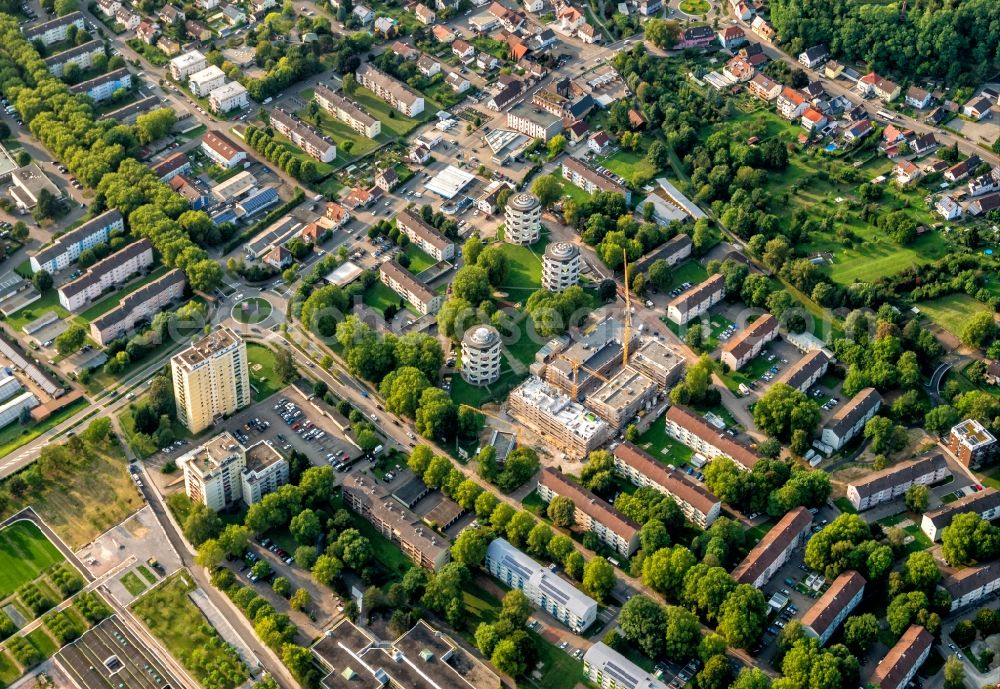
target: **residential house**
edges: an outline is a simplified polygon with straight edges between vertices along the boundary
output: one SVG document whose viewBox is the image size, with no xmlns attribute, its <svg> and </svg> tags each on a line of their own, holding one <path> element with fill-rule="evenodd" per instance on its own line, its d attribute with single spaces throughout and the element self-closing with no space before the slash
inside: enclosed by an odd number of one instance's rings
<svg viewBox="0 0 1000 689">
<path fill-rule="evenodd" d="M 209 130 L 202 138 L 201 149 L 212 161 L 226 169 L 232 169 L 246 160 L 247 156 L 246 152 L 223 133 Z"/>
<path fill-rule="evenodd" d="M 802 115 L 801 124 L 806 131 L 811 132 L 817 131 L 825 127 L 828 121 L 824 114 L 812 107 L 807 107 Z"/>
<path fill-rule="evenodd" d="M 522 81 L 515 79 L 489 99 L 486 104 L 489 109 L 498 112 L 502 111 L 510 106 L 521 95 L 524 85 Z"/>
<path fill-rule="evenodd" d="M 933 133 L 926 133 L 912 139 L 909 143 L 911 152 L 918 156 L 927 154 L 937 148 L 938 143 Z"/>
<path fill-rule="evenodd" d="M 940 216 L 946 220 L 954 220 L 960 218 L 963 212 L 962 207 L 949 196 L 945 195 L 940 198 L 935 204 L 935 210 Z"/>
<path fill-rule="evenodd" d="M 603 36 L 601 32 L 588 23 L 584 23 L 577 31 L 577 37 L 586 44 L 593 44 L 603 40 Z"/>
<path fill-rule="evenodd" d="M 352 14 L 363 27 L 374 22 L 375 14 L 372 9 L 363 4 L 358 4 L 353 7 Z"/>
<path fill-rule="evenodd" d="M 361 187 L 354 187 L 342 200 L 343 205 L 349 209 L 366 208 L 373 204 L 381 194 L 381 190 L 376 187 L 369 189 Z"/>
<path fill-rule="evenodd" d="M 158 18 L 166 24 L 171 25 L 178 25 L 184 22 L 186 15 L 182 10 L 169 3 L 164 5 L 158 14 Z"/>
<path fill-rule="evenodd" d="M 612 141 L 608 135 L 603 130 L 595 133 L 588 139 L 588 148 L 596 154 L 601 155 L 606 154 L 608 150 L 612 145 Z"/>
<path fill-rule="evenodd" d="M 583 13 L 571 5 L 567 4 L 561 7 L 557 13 L 558 28 L 563 34 L 571 35 L 575 33 L 586 21 Z"/>
<path fill-rule="evenodd" d="M 738 26 L 730 26 L 718 31 L 718 39 L 723 48 L 730 50 L 746 43 L 747 39 L 744 30 Z"/>
<path fill-rule="evenodd" d="M 977 198 L 968 205 L 966 209 L 971 216 L 978 216 L 1000 208 L 1000 194 L 995 193 Z"/>
<path fill-rule="evenodd" d="M 420 145 L 415 145 L 410 151 L 407 158 L 413 163 L 419 165 L 425 165 L 431 157 L 431 151 L 427 147 Z"/>
<path fill-rule="evenodd" d="M 833 60 L 828 60 L 824 66 L 824 75 L 829 79 L 834 80 L 840 77 L 844 70 L 845 69 L 843 65 L 837 61 Z"/>
<path fill-rule="evenodd" d="M 441 66 L 439 61 L 423 53 L 417 61 L 417 67 L 419 72 L 424 76 L 429 78 L 440 73 L 441 71 Z"/>
<path fill-rule="evenodd" d="M 643 16 L 651 16 L 661 14 L 663 6 L 662 0 L 639 0 L 638 7 L 639 13 Z"/>
<path fill-rule="evenodd" d="M 782 93 L 782 85 L 761 73 L 757 73 L 750 80 L 747 87 L 750 94 L 758 98 L 767 102 L 774 100 Z"/>
<path fill-rule="evenodd" d="M 212 111 L 217 114 L 230 112 L 236 110 L 242 109 L 247 107 L 249 103 L 249 98 L 247 90 L 240 82 L 229 82 L 211 91 L 208 95 L 209 106 Z"/>
<path fill-rule="evenodd" d="M 454 31 L 445 25 L 437 24 L 432 29 L 432 35 L 436 41 L 443 43 L 453 43 L 456 39 L 456 35 Z"/>
<path fill-rule="evenodd" d="M 324 217 L 331 222 L 330 229 L 335 230 L 339 229 L 348 223 L 352 217 L 349 211 L 343 206 L 335 202 L 328 202 L 324 213 Z"/>
<path fill-rule="evenodd" d="M 471 87 L 471 83 L 458 72 L 450 71 L 445 78 L 445 83 L 449 85 L 453 92 L 458 93 L 463 93 Z"/>
<path fill-rule="evenodd" d="M 524 0 L 523 5 L 526 12 L 533 13 L 537 14 L 543 11 L 544 7 L 544 0 Z"/>
<path fill-rule="evenodd" d="M 388 38 L 395 36 L 398 32 L 397 27 L 398 23 L 394 18 L 385 16 L 375 18 L 373 25 L 373 31 L 378 35 Z"/>
<path fill-rule="evenodd" d="M 772 41 L 776 35 L 776 31 L 771 23 L 758 15 L 756 15 L 751 23 L 751 30 L 756 34 L 765 40 Z"/>
<path fill-rule="evenodd" d="M 678 47 L 684 49 L 708 47 L 715 40 L 715 34 L 711 27 L 707 26 L 698 26 L 685 29 L 681 35 Z"/>
<path fill-rule="evenodd" d="M 138 26 L 141 20 L 141 16 L 129 8 L 121 5 L 115 13 L 115 19 L 116 23 L 122 25 L 128 31 L 135 30 Z"/>
<path fill-rule="evenodd" d="M 161 35 L 156 44 L 156 47 L 169 57 L 170 57 L 180 54 L 181 50 L 181 46 L 179 42 L 167 36 Z"/>
<path fill-rule="evenodd" d="M 991 174 L 984 174 L 972 179 L 968 182 L 969 196 L 976 197 L 996 190 L 998 183 L 996 178 Z"/>
<path fill-rule="evenodd" d="M 778 114 L 791 121 L 800 118 L 809 105 L 805 98 L 797 91 L 790 87 L 784 87 L 777 99 L 776 103 Z"/>
<path fill-rule="evenodd" d="M 480 52 L 476 55 L 475 62 L 477 67 L 483 71 L 490 71 L 497 68 L 499 65 L 499 60 L 492 54 L 485 52 Z"/>
<path fill-rule="evenodd" d="M 951 182 L 956 182 L 966 178 L 978 168 L 983 163 L 977 154 L 973 154 L 969 158 L 954 165 L 944 172 L 944 178 Z"/>
<path fill-rule="evenodd" d="M 120 0 L 98 0 L 97 2 L 98 8 L 101 14 L 108 18 L 112 18 L 121 6 Z"/>
<path fill-rule="evenodd" d="M 928 107 L 932 100 L 932 96 L 930 92 L 921 88 L 914 86 L 910 86 L 905 95 L 905 103 L 909 106 L 916 109 L 924 109 Z"/>
<path fill-rule="evenodd" d="M 389 193 L 398 185 L 399 179 L 394 167 L 390 166 L 377 172 L 373 183 L 384 192 Z"/>
<path fill-rule="evenodd" d="M 737 55 L 728 60 L 723 69 L 724 74 L 737 82 L 748 82 L 753 78 L 756 72 L 755 68 L 745 59 Z"/>
<path fill-rule="evenodd" d="M 754 15 L 754 11 L 746 0 L 729 0 L 729 6 L 731 13 L 739 19 L 749 22 Z"/>
<path fill-rule="evenodd" d="M 910 160 L 898 160 L 893 169 L 893 174 L 896 180 L 899 184 L 904 186 L 909 184 L 922 176 L 922 172 L 918 166 Z"/>
<path fill-rule="evenodd" d="M 434 23 L 437 17 L 435 11 L 431 9 L 422 3 L 418 3 L 414 9 L 414 14 L 419 21 L 426 26 Z"/>
<path fill-rule="evenodd" d="M 419 50 L 398 40 L 390 45 L 389 49 L 393 54 L 398 56 L 405 60 L 416 60 L 421 54 Z"/>
<path fill-rule="evenodd" d="M 196 20 L 190 19 L 185 22 L 185 29 L 189 36 L 200 41 L 206 41 L 212 38 L 212 31 L 204 24 Z"/>
<path fill-rule="evenodd" d="M 139 24 L 136 29 L 136 37 L 144 43 L 148 45 L 154 45 L 156 41 L 160 36 L 161 32 L 158 24 L 144 18 Z"/>
<path fill-rule="evenodd" d="M 866 119 L 853 123 L 844 133 L 844 138 L 850 142 L 858 141 L 866 137 L 874 131 L 874 126 L 870 120 Z"/>
<path fill-rule="evenodd" d="M 984 119 L 991 115 L 992 102 L 987 98 L 980 96 L 972 99 L 963 106 L 962 110 L 962 114 L 977 121 Z"/>
<path fill-rule="evenodd" d="M 246 13 L 237 7 L 232 5 L 226 5 L 223 9 L 223 19 L 229 27 L 237 27 L 246 23 L 247 18 Z"/>
<path fill-rule="evenodd" d="M 476 52 L 474 47 L 468 42 L 463 39 L 457 39 L 451 44 L 452 53 L 465 63 L 469 62 L 474 59 Z"/>
<path fill-rule="evenodd" d="M 799 63 L 808 68 L 813 69 L 828 58 L 829 52 L 827 48 L 824 44 L 811 47 L 799 54 L 798 59 Z"/>
</svg>

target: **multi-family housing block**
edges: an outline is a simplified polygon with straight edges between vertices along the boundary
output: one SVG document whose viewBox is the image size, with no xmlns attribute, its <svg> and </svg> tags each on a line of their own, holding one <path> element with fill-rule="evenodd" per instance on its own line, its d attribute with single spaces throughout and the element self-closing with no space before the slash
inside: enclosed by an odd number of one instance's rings
<svg viewBox="0 0 1000 689">
<path fill-rule="evenodd" d="M 29 41 L 39 41 L 47 46 L 67 40 L 70 26 L 80 31 L 84 31 L 84 15 L 77 10 L 51 20 L 25 27 L 23 31 L 25 38 Z"/>
<path fill-rule="evenodd" d="M 565 179 L 591 194 L 603 191 L 621 194 L 629 204 L 631 200 L 631 192 L 628 188 L 616 181 L 605 176 L 589 165 L 571 156 L 566 156 L 563 161 L 562 168 L 562 174 Z"/>
<path fill-rule="evenodd" d="M 358 83 L 367 88 L 400 112 L 409 117 L 416 117 L 424 111 L 424 98 L 419 94 L 398 80 L 373 66 L 369 63 L 365 63 L 355 72 Z"/>
<path fill-rule="evenodd" d="M 240 82 L 229 82 L 212 90 L 208 95 L 209 107 L 216 113 L 224 113 L 239 109 L 246 108 L 249 103 L 249 98 L 247 90 Z"/>
<path fill-rule="evenodd" d="M 899 640 L 879 662 L 867 684 L 882 689 L 903 689 L 908 685 L 929 655 L 935 641 L 934 637 L 922 626 L 914 624 L 907 629 Z"/>
<path fill-rule="evenodd" d="M 725 296 L 725 278 L 720 274 L 715 274 L 672 300 L 667 306 L 667 315 L 670 320 L 679 325 L 684 325 L 707 312 L 710 308 L 721 301 Z"/>
<path fill-rule="evenodd" d="M 170 60 L 169 65 L 171 77 L 178 82 L 183 82 L 191 75 L 205 69 L 208 65 L 207 59 L 200 51 L 192 50 Z"/>
<path fill-rule="evenodd" d="M 122 67 L 102 75 L 69 87 L 70 93 L 87 95 L 96 103 L 107 99 L 120 89 L 129 89 L 132 85 L 132 76 L 127 68 Z"/>
<path fill-rule="evenodd" d="M 784 515 L 781 519 L 750 552 L 731 574 L 738 583 L 750 584 L 756 588 L 762 588 L 789 559 L 792 553 L 808 540 L 813 517 L 805 507 L 797 507 Z"/>
<path fill-rule="evenodd" d="M 43 248 L 29 258 L 31 268 L 34 273 L 44 270 L 52 274 L 67 267 L 78 258 L 82 251 L 107 242 L 112 231 L 124 229 L 123 215 L 116 209 L 112 209 L 88 221 L 58 238 L 51 244 Z"/>
<path fill-rule="evenodd" d="M 202 137 L 201 149 L 212 161 L 226 169 L 232 169 L 246 160 L 247 156 L 246 151 L 236 144 L 225 135 L 219 132 L 209 131 Z"/>
<path fill-rule="evenodd" d="M 688 520 L 704 529 L 709 527 L 721 513 L 721 501 L 701 484 L 691 479 L 682 472 L 672 467 L 659 462 L 646 452 L 631 443 L 626 441 L 617 445 L 613 452 L 616 472 L 637 486 L 649 486 L 672 498 Z"/>
<path fill-rule="evenodd" d="M 603 543 L 624 557 L 629 557 L 638 548 L 640 526 L 591 492 L 566 478 L 561 472 L 549 467 L 543 467 L 537 488 L 540 497 L 547 503 L 557 496 L 567 497 L 572 500 L 575 508 L 574 524 L 596 534 Z"/>
<path fill-rule="evenodd" d="M 942 579 L 941 585 L 950 596 L 951 600 L 950 610 L 953 612 L 980 602 L 1000 590 L 1000 563 L 992 562 L 986 564 L 964 568 Z"/>
<path fill-rule="evenodd" d="M 816 383 L 828 370 L 830 359 L 822 350 L 817 349 L 809 352 L 792 364 L 776 379 L 775 383 L 782 383 L 804 393 Z"/>
<path fill-rule="evenodd" d="M 822 442 L 832 447 L 834 451 L 838 450 L 862 431 L 865 425 L 878 411 L 881 407 L 882 397 L 874 388 L 865 388 L 845 403 L 830 419 L 827 425 L 823 430 L 821 436 Z"/>
<path fill-rule="evenodd" d="M 921 528 L 928 537 L 934 542 L 940 540 L 944 529 L 950 525 L 955 516 L 966 513 L 977 513 L 983 520 L 990 521 L 1000 518 L 1000 491 L 991 487 L 985 487 L 984 489 L 954 501 L 939 508 L 925 513 L 922 518 Z"/>
<path fill-rule="evenodd" d="M 608 424 L 552 386 L 535 377 L 530 377 L 509 395 L 510 411 L 517 420 L 553 444 L 556 449 L 575 459 L 581 459 L 605 442 L 612 432 Z"/>
<path fill-rule="evenodd" d="M 74 65 L 82 71 L 90 68 L 97 56 L 105 54 L 103 41 L 93 40 L 80 45 L 73 47 L 44 59 L 44 61 L 51 74 L 60 78 L 68 65 Z"/>
<path fill-rule="evenodd" d="M 901 496 L 913 485 L 929 485 L 942 480 L 951 474 L 945 457 L 939 452 L 931 455 L 900 463 L 869 475 L 848 485 L 847 497 L 856 510 L 862 511 Z"/>
<path fill-rule="evenodd" d="M 333 141 L 293 114 L 281 108 L 276 108 L 270 112 L 269 121 L 274 129 L 291 140 L 296 145 L 303 149 L 310 156 L 324 163 L 329 163 L 337 157 L 337 148 Z"/>
<path fill-rule="evenodd" d="M 138 323 L 149 319 L 183 296 L 186 283 L 183 271 L 179 269 L 173 269 L 157 279 L 126 295 L 115 308 L 93 320 L 90 326 L 90 336 L 99 345 L 104 346 L 132 331 Z"/>
<path fill-rule="evenodd" d="M 69 311 L 78 311 L 113 287 L 123 285 L 129 278 L 153 264 L 153 247 L 148 239 L 143 238 L 126 246 L 113 254 L 95 263 L 78 278 L 61 286 L 58 291 L 60 304 Z"/>
<path fill-rule="evenodd" d="M 394 260 L 390 260 L 380 264 L 379 271 L 381 281 L 417 309 L 422 315 L 433 314 L 440 310 L 443 303 L 444 296 L 436 293 L 419 280 L 408 270 Z"/>
<path fill-rule="evenodd" d="M 485 567 L 495 577 L 509 587 L 521 590 L 533 604 L 550 614 L 577 634 L 583 631 L 596 621 L 597 605 L 595 601 L 581 592 L 551 569 L 543 567 L 505 540 L 498 538 L 489 543 L 485 558 Z"/>
<path fill-rule="evenodd" d="M 411 242 L 438 261 L 449 260 L 455 256 L 455 246 L 453 242 L 442 235 L 435 229 L 426 223 L 423 219 L 407 209 L 399 213 L 396 218 L 397 229 L 408 236 Z"/>
<path fill-rule="evenodd" d="M 667 689 L 667 686 L 621 654 L 602 642 L 591 645 L 582 658 L 584 674 L 589 681 L 604 689 Z"/>
<path fill-rule="evenodd" d="M 178 420 L 194 435 L 214 424 L 216 420 L 249 405 L 251 400 L 246 344 L 239 334 L 228 327 L 220 327 L 170 359 Z"/>
<path fill-rule="evenodd" d="M 758 318 L 734 336 L 723 346 L 720 360 L 734 371 L 739 370 L 757 356 L 769 342 L 775 339 L 778 334 L 778 320 L 770 314 L 764 314 Z"/>
<path fill-rule="evenodd" d="M 670 436 L 699 453 L 709 460 L 722 456 L 732 458 L 740 469 L 750 471 L 759 459 L 759 456 L 749 447 L 729 437 L 702 417 L 676 405 L 670 407 L 665 414 L 666 431 Z"/>
<path fill-rule="evenodd" d="M 314 95 L 319 106 L 325 111 L 347 125 L 353 130 L 371 139 L 377 138 L 381 131 L 381 122 L 363 109 L 340 93 L 336 92 L 324 83 L 318 83 L 314 89 Z"/>
<path fill-rule="evenodd" d="M 262 497 L 288 482 L 289 474 L 288 463 L 268 441 L 260 441 L 245 450 L 229 432 L 223 432 L 177 459 L 177 465 L 182 469 L 186 493 L 193 501 L 203 504 L 213 511 L 220 511 L 241 500 L 248 506 L 260 501 Z"/>
<path fill-rule="evenodd" d="M 801 623 L 807 635 L 818 639 L 821 645 L 825 644 L 839 626 L 861 601 L 866 582 L 863 576 L 855 571 L 849 570 L 840 574 L 814 605 L 803 615 Z"/>
<path fill-rule="evenodd" d="M 966 419 L 952 428 L 948 437 L 948 450 L 965 465 L 972 469 L 977 469 L 984 463 L 992 459 L 998 449 L 995 437 L 978 421 L 974 419 Z"/>
<path fill-rule="evenodd" d="M 206 97 L 214 90 L 224 85 L 227 81 L 227 77 L 224 71 L 219 67 L 215 65 L 209 65 L 203 69 L 193 73 L 188 78 L 188 85 L 191 91 L 195 96 L 202 97 Z"/>
</svg>

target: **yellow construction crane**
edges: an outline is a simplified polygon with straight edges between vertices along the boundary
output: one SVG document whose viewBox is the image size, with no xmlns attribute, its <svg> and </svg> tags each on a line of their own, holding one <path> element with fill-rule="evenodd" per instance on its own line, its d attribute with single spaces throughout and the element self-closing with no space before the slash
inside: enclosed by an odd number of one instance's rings
<svg viewBox="0 0 1000 689">
<path fill-rule="evenodd" d="M 625 276 L 624 292 L 625 298 L 624 334 L 623 345 L 623 359 L 622 364 L 623 368 L 628 365 L 629 355 L 629 347 L 631 331 L 630 285 L 629 282 L 627 252 L 623 249 L 624 266 Z"/>
<path fill-rule="evenodd" d="M 575 401 L 577 398 L 579 386 L 578 379 L 578 371 L 582 369 L 594 376 L 605 382 L 609 382 L 609 379 L 596 371 L 588 367 L 581 362 L 562 354 L 557 355 L 566 361 L 572 366 L 572 380 L 573 385 L 572 396 Z"/>
<path fill-rule="evenodd" d="M 508 425 L 513 425 L 515 438 L 518 445 L 521 445 L 521 429 L 520 425 L 516 423 L 493 414 L 482 409 L 464 403 L 460 403 L 458 408 L 466 408 L 483 415 Z"/>
</svg>

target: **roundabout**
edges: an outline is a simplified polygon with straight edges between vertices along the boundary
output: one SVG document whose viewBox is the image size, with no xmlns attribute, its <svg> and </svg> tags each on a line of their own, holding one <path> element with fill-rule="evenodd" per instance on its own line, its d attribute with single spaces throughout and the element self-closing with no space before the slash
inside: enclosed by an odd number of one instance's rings
<svg viewBox="0 0 1000 689">
<path fill-rule="evenodd" d="M 712 7 L 707 0 L 682 0 L 679 4 L 679 10 L 685 14 L 692 16 L 700 16 L 707 15 Z"/>
<path fill-rule="evenodd" d="M 258 324 L 268 319 L 271 315 L 273 311 L 273 307 L 268 300 L 262 297 L 250 297 L 235 304 L 232 309 L 231 316 L 239 323 L 250 325 Z"/>
</svg>

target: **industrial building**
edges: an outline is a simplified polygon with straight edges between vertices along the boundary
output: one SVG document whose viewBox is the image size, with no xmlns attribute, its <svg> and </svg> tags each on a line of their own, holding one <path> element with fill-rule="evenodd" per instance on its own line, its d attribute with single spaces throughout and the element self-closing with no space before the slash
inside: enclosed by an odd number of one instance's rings
<svg viewBox="0 0 1000 689">
<path fill-rule="evenodd" d="M 508 587 L 522 590 L 533 604 L 551 615 L 577 634 L 582 633 L 596 621 L 598 604 L 549 568 L 544 567 L 503 539 L 497 538 L 489 544 L 485 558 L 485 568 L 495 577 Z"/>
<path fill-rule="evenodd" d="M 550 467 L 543 467 L 537 487 L 539 496 L 547 503 L 557 496 L 567 497 L 572 500 L 575 508 L 574 524 L 596 534 L 602 542 L 623 557 L 628 558 L 638 548 L 640 525 L 624 515 L 611 505 L 576 483 L 569 480 L 560 472 Z"/>
<path fill-rule="evenodd" d="M 509 396 L 510 412 L 519 422 L 552 443 L 553 448 L 575 459 L 581 459 L 604 443 L 611 436 L 611 429 L 607 423 L 553 387 L 536 377 L 529 377 L 526 381 L 513 390 Z"/>
<path fill-rule="evenodd" d="M 629 442 L 625 441 L 618 444 L 613 451 L 616 472 L 637 486 L 650 486 L 673 499 L 689 521 L 704 529 L 708 528 L 721 513 L 721 501 L 699 482 L 695 481 L 672 466 L 663 464 L 641 449 Z"/>
<path fill-rule="evenodd" d="M 499 331 L 494 327 L 487 325 L 478 325 L 467 330 L 462 338 L 461 361 L 462 365 L 461 374 L 464 380 L 471 385 L 478 386 L 489 385 L 499 379 L 501 369 L 502 341 Z"/>
<path fill-rule="evenodd" d="M 237 332 L 226 326 L 217 329 L 171 359 L 174 392 L 177 408 L 177 418 L 191 433 L 196 434 L 214 424 L 215 420 L 249 405 L 251 400 L 246 344 Z"/>
</svg>

